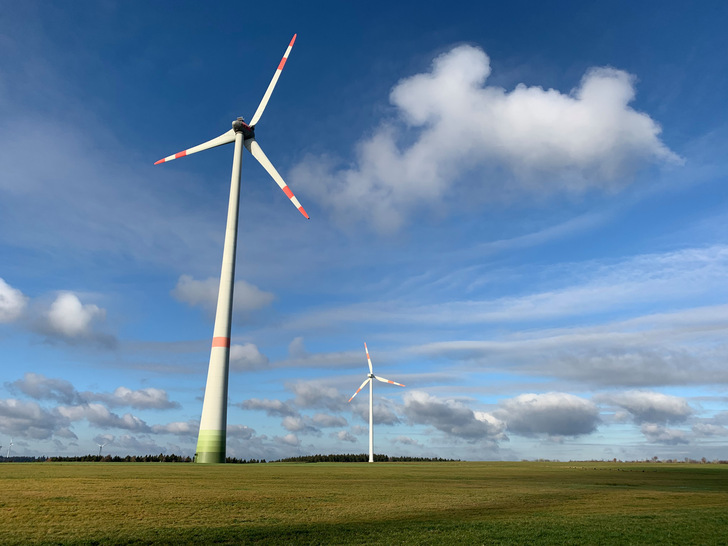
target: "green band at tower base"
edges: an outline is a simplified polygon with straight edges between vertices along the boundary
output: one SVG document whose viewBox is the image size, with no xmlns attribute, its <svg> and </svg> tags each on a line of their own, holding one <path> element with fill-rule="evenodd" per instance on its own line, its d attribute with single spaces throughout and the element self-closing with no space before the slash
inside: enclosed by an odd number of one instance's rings
<svg viewBox="0 0 728 546">
<path fill-rule="evenodd" d="M 196 463 L 208 464 L 225 463 L 226 441 L 226 436 L 225 431 L 217 430 L 200 430 L 199 434 L 195 459 Z"/>
</svg>

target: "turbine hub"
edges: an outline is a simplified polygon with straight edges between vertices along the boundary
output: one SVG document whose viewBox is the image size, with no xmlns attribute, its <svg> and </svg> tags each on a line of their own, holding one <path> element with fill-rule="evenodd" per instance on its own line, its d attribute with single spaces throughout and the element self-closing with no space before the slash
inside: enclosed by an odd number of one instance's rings
<svg viewBox="0 0 728 546">
<path fill-rule="evenodd" d="M 235 121 L 232 122 L 232 127 L 235 133 L 242 133 L 245 141 L 254 137 L 254 128 L 248 125 L 242 117 L 238 117 Z"/>
<path fill-rule="evenodd" d="M 369 379 L 370 378 L 374 378 L 375 377 L 373 373 L 372 373 L 368 374 Z"/>
</svg>

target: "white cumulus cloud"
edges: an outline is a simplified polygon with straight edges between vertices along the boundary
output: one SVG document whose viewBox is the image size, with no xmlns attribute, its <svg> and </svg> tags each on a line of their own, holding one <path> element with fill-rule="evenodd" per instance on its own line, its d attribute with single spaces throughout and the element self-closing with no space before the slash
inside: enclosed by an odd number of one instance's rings
<svg viewBox="0 0 728 546">
<path fill-rule="evenodd" d="M 553 392 L 541 394 L 526 393 L 504 401 L 500 403 L 500 408 L 495 415 L 506 422 L 510 432 L 526 436 L 532 436 L 542 434 L 550 436 L 576 436 L 590 433 L 595 431 L 600 421 L 599 416 L 599 410 L 593 402 L 568 393 Z"/>
<path fill-rule="evenodd" d="M 461 438 L 472 442 L 482 440 L 493 441 L 505 439 L 505 423 L 498 418 L 481 412 L 475 412 L 460 401 L 451 399 L 442 399 L 421 391 L 410 391 L 404 395 L 404 413 L 412 423 L 429 425 L 450 436 Z"/>
<path fill-rule="evenodd" d="M 637 390 L 618 393 L 597 395 L 596 400 L 613 404 L 629 412 L 636 424 L 649 423 L 663 424 L 683 422 L 695 412 L 693 410 L 684 398 L 650 391 L 642 391 Z"/>
<path fill-rule="evenodd" d="M 133 415 L 128 413 L 121 416 L 111 412 L 104 406 L 100 404 L 93 403 L 75 406 L 60 406 L 56 409 L 58 413 L 71 421 L 79 421 L 85 418 L 89 423 L 106 428 L 117 428 L 140 432 L 150 432 L 151 428 L 141 419 Z"/>
<path fill-rule="evenodd" d="M 281 444 L 288 446 L 299 446 L 300 442 L 299 438 L 293 433 L 289 433 L 284 436 L 280 437 L 274 437 L 274 441 Z"/>
<path fill-rule="evenodd" d="M 81 400 L 78 393 L 72 384 L 65 380 L 57 378 L 49 378 L 41 374 L 30 372 L 25 372 L 23 379 L 5 384 L 13 391 L 19 391 L 35 399 L 42 400 L 56 400 L 65 404 L 72 404 L 79 403 Z"/>
<path fill-rule="evenodd" d="M 282 417 L 291 416 L 293 417 L 298 416 L 298 411 L 285 402 L 275 399 L 260 399 L 255 398 L 251 399 L 248 399 L 237 405 L 242 408 L 248 410 L 262 410 L 271 416 L 278 416 Z"/>
<path fill-rule="evenodd" d="M 151 388 L 147 388 L 136 390 L 132 390 L 121 385 L 110 394 L 106 393 L 98 393 L 84 392 L 79 396 L 88 401 L 100 401 L 112 407 L 119 406 L 127 406 L 139 409 L 170 409 L 180 407 L 179 403 L 175 402 L 169 400 L 167 392 L 163 389 Z"/>
<path fill-rule="evenodd" d="M 75 293 L 69 292 L 61 292 L 50 307 L 46 315 L 48 326 L 53 333 L 66 337 L 73 338 L 88 336 L 92 331 L 93 322 L 104 320 L 106 315 L 106 311 L 94 304 L 83 304 Z"/>
<path fill-rule="evenodd" d="M 9 323 L 19 318 L 26 306 L 28 298 L 19 290 L 14 288 L 7 283 L 4 279 L 0 278 L 0 323 Z"/>
<path fill-rule="evenodd" d="M 661 425 L 650 423 L 644 423 L 641 427 L 641 431 L 650 443 L 658 443 L 668 445 L 688 444 L 689 440 L 686 432 L 675 429 L 669 429 Z"/>
<path fill-rule="evenodd" d="M 344 430 L 343 430 L 332 433 L 330 436 L 339 440 L 340 441 L 344 441 L 354 443 L 357 441 L 355 436 Z"/>
<path fill-rule="evenodd" d="M 231 345 L 229 356 L 231 369 L 235 371 L 262 369 L 269 364 L 269 359 L 259 351 L 256 345 L 252 343 L 246 343 L 242 345 L 238 344 Z"/>
<path fill-rule="evenodd" d="M 198 434 L 199 428 L 199 422 L 193 421 L 194 422 L 187 421 L 189 422 L 173 422 L 162 425 L 155 425 L 151 427 L 153 433 L 167 434 L 171 434 L 184 437 L 194 437 Z"/>
<path fill-rule="evenodd" d="M 36 439 L 46 439 L 64 431 L 72 437 L 76 437 L 67 428 L 70 424 L 70 419 L 56 411 L 47 410 L 35 402 L 12 399 L 0 399 L 0 431 L 5 435 L 20 435 Z"/>
<path fill-rule="evenodd" d="M 628 106 L 635 96 L 634 77 L 623 71 L 607 67 L 590 69 L 583 77 L 578 87 L 568 93 L 520 84 L 510 91 L 485 84 L 491 70 L 489 57 L 479 48 L 463 44 L 434 59 L 431 71 L 403 79 L 391 90 L 390 101 L 395 107 L 401 123 L 385 123 L 358 143 L 356 164 L 340 168 L 328 157 L 308 157 L 291 171 L 290 179 L 309 182 L 301 185 L 342 220 L 371 218 L 378 230 L 385 232 L 397 229 L 411 209 L 418 205 L 442 203 L 451 187 L 459 182 L 481 185 L 491 195 L 505 192 L 504 181 L 509 181 L 508 191 L 513 191 L 517 182 L 521 189 L 540 194 L 558 191 L 579 192 L 589 188 L 613 189 L 622 186 L 639 167 L 651 162 L 680 162 L 679 158 L 660 141 L 660 126 L 647 115 Z M 477 177 L 471 175 L 475 167 L 479 169 Z"/>
</svg>

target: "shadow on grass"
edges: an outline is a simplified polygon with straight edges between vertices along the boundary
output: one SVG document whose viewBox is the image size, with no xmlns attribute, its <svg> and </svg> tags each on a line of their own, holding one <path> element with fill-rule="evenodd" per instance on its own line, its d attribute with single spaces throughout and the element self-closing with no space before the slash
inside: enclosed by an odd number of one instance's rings
<svg viewBox="0 0 728 546">
<path fill-rule="evenodd" d="M 97 537 L 92 540 L 76 540 L 65 544 L 89 545 L 96 544 L 314 544 L 521 544 L 529 543 L 546 544 L 724 544 L 728 543 L 728 516 L 724 510 L 710 509 L 686 518 L 684 511 L 681 516 L 674 513 L 649 514 L 634 516 L 601 515 L 575 518 L 556 518 L 552 516 L 541 516 L 529 518 L 497 518 L 481 521 L 473 521 L 467 515 L 464 521 L 428 522 L 421 519 L 408 521 L 364 522 L 345 524 L 267 525 L 244 524 L 222 527 L 146 529 L 130 530 L 128 535 Z"/>
</svg>

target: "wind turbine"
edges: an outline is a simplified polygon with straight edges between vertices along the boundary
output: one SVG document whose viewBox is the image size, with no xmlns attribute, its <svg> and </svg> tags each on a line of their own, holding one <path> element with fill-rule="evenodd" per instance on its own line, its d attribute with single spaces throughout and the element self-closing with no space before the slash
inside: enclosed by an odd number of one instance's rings
<svg viewBox="0 0 728 546">
<path fill-rule="evenodd" d="M 349 402 L 369 383 L 369 435 L 369 463 L 374 463 L 373 452 L 373 383 L 372 379 L 376 379 L 379 381 L 404 387 L 405 385 L 377 376 L 373 374 L 373 369 L 371 360 L 366 343 L 364 343 L 369 369 L 369 373 L 366 379 L 348 401 Z"/>
<path fill-rule="evenodd" d="M 106 444 L 97 444 L 97 445 L 99 448 L 99 453 L 98 455 L 100 458 L 101 454 L 102 448 L 106 446 L 108 444 L 104 443 Z"/>
<path fill-rule="evenodd" d="M 255 113 L 248 125 L 241 116 L 232 122 L 232 129 L 221 135 L 208 141 L 157 161 L 155 165 L 229 143 L 235 142 L 227 220 L 219 289 L 206 387 L 201 418 L 195 460 L 199 463 L 225 463 L 230 339 L 239 203 L 242 156 L 243 146 L 259 162 L 304 217 L 309 218 L 307 214 L 255 139 L 255 128 L 262 115 L 289 55 L 296 38 L 294 34 Z"/>
<path fill-rule="evenodd" d="M 8 447 L 7 454 L 6 458 L 10 459 L 10 454 L 12 446 L 14 445 L 12 439 L 11 439 L 9 444 Z"/>
</svg>

